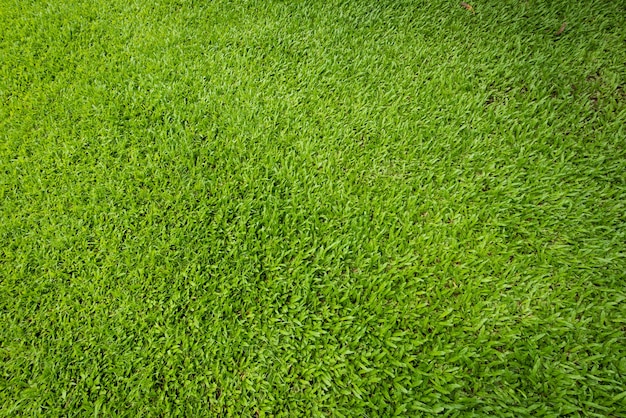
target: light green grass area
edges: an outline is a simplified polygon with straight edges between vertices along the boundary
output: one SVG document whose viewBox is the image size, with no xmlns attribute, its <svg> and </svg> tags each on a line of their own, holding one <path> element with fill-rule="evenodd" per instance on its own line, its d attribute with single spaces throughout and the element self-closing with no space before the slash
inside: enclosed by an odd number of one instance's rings
<svg viewBox="0 0 626 418">
<path fill-rule="evenodd" d="M 626 416 L 626 3 L 622 1 L 476 0 L 473 14 L 454 1 L 0 0 L 0 416 L 416 416 L 438 413 L 447 416 Z"/>
</svg>

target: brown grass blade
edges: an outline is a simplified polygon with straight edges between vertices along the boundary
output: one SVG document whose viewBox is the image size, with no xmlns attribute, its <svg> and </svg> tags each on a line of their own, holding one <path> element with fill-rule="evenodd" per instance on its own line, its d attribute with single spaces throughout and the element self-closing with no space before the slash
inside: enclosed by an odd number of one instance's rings
<svg viewBox="0 0 626 418">
<path fill-rule="evenodd" d="M 474 7 L 469 4 L 463 1 L 460 4 L 460 6 L 473 13 L 475 13 Z"/>
</svg>

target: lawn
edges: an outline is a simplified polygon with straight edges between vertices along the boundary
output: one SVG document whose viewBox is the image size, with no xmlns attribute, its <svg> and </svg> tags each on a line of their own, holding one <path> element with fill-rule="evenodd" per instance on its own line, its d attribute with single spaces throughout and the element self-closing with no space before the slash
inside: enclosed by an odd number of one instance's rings
<svg viewBox="0 0 626 418">
<path fill-rule="evenodd" d="M 475 0 L 468 11 L 456 1 L 360 0 L 349 1 L 139 0 L 0 0 L 0 324 L 0 416 L 421 416 L 626 416 L 626 2 L 620 1 Z"/>
</svg>

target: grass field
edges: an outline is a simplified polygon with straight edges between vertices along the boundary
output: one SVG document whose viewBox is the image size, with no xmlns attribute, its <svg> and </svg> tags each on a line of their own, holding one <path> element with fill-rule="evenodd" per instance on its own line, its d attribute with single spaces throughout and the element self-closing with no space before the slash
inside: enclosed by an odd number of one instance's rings
<svg viewBox="0 0 626 418">
<path fill-rule="evenodd" d="M 474 14 L 453 1 L 418 1 L 0 0 L 0 416 L 421 416 L 626 416 L 626 3 L 622 1 L 474 1 Z"/>
</svg>

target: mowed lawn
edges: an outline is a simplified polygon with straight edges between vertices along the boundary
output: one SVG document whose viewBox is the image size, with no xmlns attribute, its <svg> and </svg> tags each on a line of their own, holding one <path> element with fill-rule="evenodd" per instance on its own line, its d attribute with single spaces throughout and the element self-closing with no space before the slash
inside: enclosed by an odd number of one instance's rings
<svg viewBox="0 0 626 418">
<path fill-rule="evenodd" d="M 350 1 L 136 0 L 0 0 L 0 416 L 371 416 L 626 416 L 626 3 L 622 1 L 475 0 L 470 11 L 455 1 L 359 0 Z"/>
</svg>

